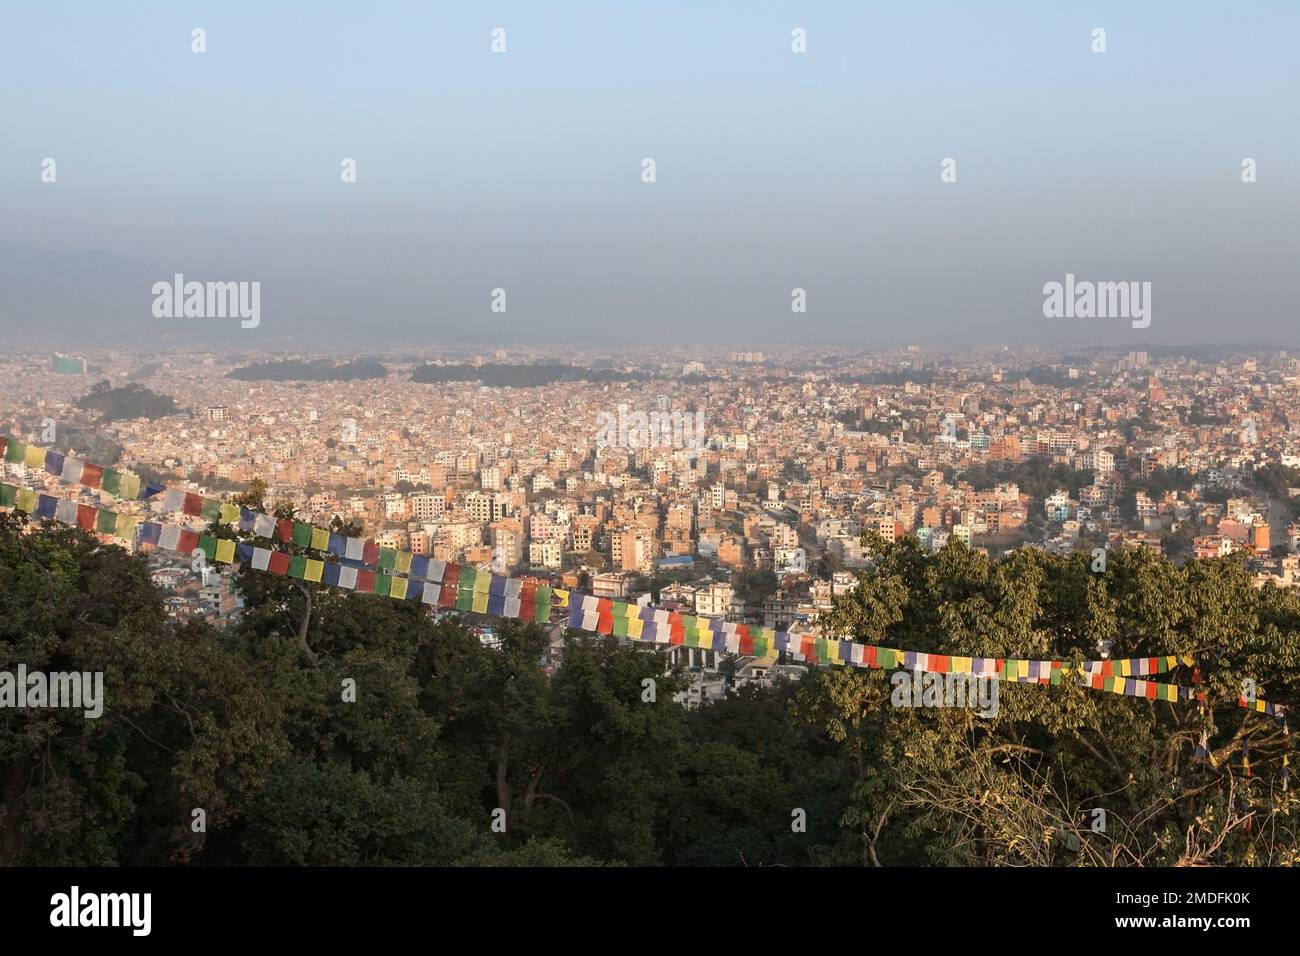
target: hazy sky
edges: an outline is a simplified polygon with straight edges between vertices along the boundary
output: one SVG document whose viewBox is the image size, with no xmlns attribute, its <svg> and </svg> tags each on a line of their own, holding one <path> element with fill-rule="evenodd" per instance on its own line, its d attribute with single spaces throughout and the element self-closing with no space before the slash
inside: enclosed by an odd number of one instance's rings
<svg viewBox="0 0 1300 956">
<path fill-rule="evenodd" d="M 897 344 L 1299 341 L 1300 165 L 1300 2 L 995 3 L 723 2 L 490 3 L 112 2 L 0 4 L 0 348 L 219 341 L 240 347 L 539 341 Z M 1042 286 L 1070 272 L 1082 279 L 1151 281 L 1152 326 L 1136 331 L 1125 320 L 1044 319 Z M 155 319 L 151 286 L 180 272 L 188 279 L 261 281 L 261 326 L 242 330 L 237 320 Z M 791 288 L 807 289 L 808 314 L 791 314 Z M 1258 183 L 1241 183 L 1242 158 L 1256 159 Z M 939 181 L 943 158 L 957 159 L 957 183 Z M 507 313 L 489 311 L 494 287 L 506 288 Z M 807 54 L 790 51 L 793 28 L 807 30 Z M 343 159 L 357 160 L 357 183 L 340 182 Z M 207 53 L 191 52 L 193 28 L 206 29 Z M 493 28 L 505 28 L 507 53 L 491 52 Z M 57 183 L 40 181 L 44 158 L 56 160 Z M 657 182 L 640 181 L 644 157 L 656 160 Z M 1091 52 L 1094 27 L 1106 29 L 1106 53 Z"/>
</svg>

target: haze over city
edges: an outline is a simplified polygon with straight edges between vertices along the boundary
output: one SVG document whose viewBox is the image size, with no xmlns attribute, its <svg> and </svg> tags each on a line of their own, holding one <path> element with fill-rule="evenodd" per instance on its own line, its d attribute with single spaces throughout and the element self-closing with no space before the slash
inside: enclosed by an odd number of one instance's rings
<svg viewBox="0 0 1300 956">
<path fill-rule="evenodd" d="M 365 10 L 343 3 L 242 6 L 184 3 L 30 5 L 6 11 L 0 46 L 0 348 L 184 348 L 196 343 L 245 349 L 689 343 L 960 347 L 969 344 L 1295 344 L 1294 260 L 1300 245 L 1300 135 L 1294 43 L 1300 8 L 1284 3 L 1027 4 L 863 4 L 501 3 L 480 9 L 396 2 Z M 1152 283 L 1152 324 L 1139 330 L 1120 319 L 1044 319 L 1043 285 L 1065 278 Z M 253 329 L 228 320 L 155 317 L 150 288 L 174 277 L 261 283 L 261 322 Z M 805 289 L 807 312 L 791 312 L 792 289 Z M 506 290 L 508 308 L 491 311 L 493 289 Z M 804 30 L 807 52 L 792 51 L 792 30 Z M 193 29 L 205 30 L 204 52 L 192 50 Z M 655 160 L 654 182 L 643 181 L 643 160 Z M 355 183 L 341 176 L 344 161 L 355 160 Z M 1093 50 L 1096 28 L 1105 29 L 1105 52 Z M 956 181 L 940 179 L 951 158 Z"/>
</svg>

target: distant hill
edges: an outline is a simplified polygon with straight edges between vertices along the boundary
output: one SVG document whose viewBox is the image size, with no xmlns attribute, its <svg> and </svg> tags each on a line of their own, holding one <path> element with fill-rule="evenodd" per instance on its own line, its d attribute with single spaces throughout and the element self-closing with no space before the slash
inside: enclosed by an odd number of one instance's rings
<svg viewBox="0 0 1300 956">
<path fill-rule="evenodd" d="M 327 359 L 308 362 L 289 360 L 254 364 L 233 370 L 227 374 L 227 378 L 245 381 L 341 381 L 385 378 L 389 370 L 379 362 L 369 359 L 359 359 L 343 364 L 337 364 Z"/>
<path fill-rule="evenodd" d="M 412 382 L 432 384 L 465 381 L 478 381 L 485 386 L 498 387 L 532 387 L 553 384 L 557 382 L 610 382 L 629 381 L 640 376 L 612 369 L 589 369 L 561 364 L 544 364 L 524 365 L 488 363 L 478 367 L 467 365 L 426 365 L 416 368 L 412 374 Z"/>
<path fill-rule="evenodd" d="M 112 421 L 137 418 L 156 419 L 178 414 L 183 411 L 169 396 L 158 394 L 139 384 L 131 384 L 118 388 L 113 388 L 108 380 L 102 380 L 94 385 L 89 393 L 77 401 L 77 407 L 99 414 L 97 424 L 106 424 Z"/>
<path fill-rule="evenodd" d="M 155 375 L 162 368 L 161 363 L 156 362 L 143 365 L 132 372 L 128 376 L 128 382 L 136 382 L 143 381 Z"/>
</svg>

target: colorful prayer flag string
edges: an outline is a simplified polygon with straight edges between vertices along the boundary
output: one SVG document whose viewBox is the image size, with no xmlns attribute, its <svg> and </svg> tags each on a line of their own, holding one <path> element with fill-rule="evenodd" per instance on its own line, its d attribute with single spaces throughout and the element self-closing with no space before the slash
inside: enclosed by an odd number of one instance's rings
<svg viewBox="0 0 1300 956">
<path fill-rule="evenodd" d="M 151 522 L 0 482 L 0 506 L 89 531 L 185 554 L 198 550 L 216 564 L 248 563 L 252 569 L 334 587 L 444 608 L 549 624 L 553 609 L 567 609 L 569 628 L 669 646 L 676 645 L 763 658 L 784 652 L 794 660 L 820 665 L 997 676 L 1000 681 L 1060 685 L 1077 674 L 1077 684 L 1094 690 L 1161 701 L 1204 700 L 1199 668 L 1193 667 L 1192 688 L 1161 683 L 1130 675 L 1166 673 L 1180 664 L 1193 665 L 1187 655 L 1081 662 L 1077 668 L 1065 661 L 970 657 L 909 651 L 811 635 L 793 635 L 783 631 L 583 595 L 440 560 L 414 556 L 406 577 L 390 572 L 398 566 L 363 548 L 360 556 L 380 569 L 341 562 L 355 552 L 350 540 L 340 561 L 325 561 L 157 522 Z M 1282 705 L 1241 698 L 1237 705 L 1281 720 Z M 311 539 L 277 523 L 275 539 L 307 548 Z M 186 509 L 202 517 L 202 502 Z"/>
</svg>

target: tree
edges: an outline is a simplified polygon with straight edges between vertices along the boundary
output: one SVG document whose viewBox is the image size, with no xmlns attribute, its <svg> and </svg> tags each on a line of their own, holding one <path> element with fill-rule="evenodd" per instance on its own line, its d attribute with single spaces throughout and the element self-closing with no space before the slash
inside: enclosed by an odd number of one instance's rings
<svg viewBox="0 0 1300 956">
<path fill-rule="evenodd" d="M 959 655 L 1078 660 L 1097 657 L 1098 642 L 1109 641 L 1114 658 L 1192 654 L 1205 681 L 1207 704 L 1139 700 L 1091 691 L 1068 682 L 1054 688 L 1001 682 L 998 712 L 985 720 L 964 709 L 891 707 L 884 673 L 836 669 L 815 675 L 800 688 L 793 707 L 797 716 L 837 740 L 860 769 L 844 822 L 859 831 L 867 858 L 884 863 L 1023 864 L 1055 863 L 1184 865 L 1202 863 L 1287 865 L 1297 857 L 1294 792 L 1283 789 L 1283 758 L 1290 741 L 1281 726 L 1235 705 L 1249 677 L 1262 697 L 1282 703 L 1294 700 L 1300 685 L 1300 597 L 1290 589 L 1255 589 L 1241 559 L 1198 560 L 1181 569 L 1141 548 L 1111 553 L 1105 573 L 1092 573 L 1087 556 L 1058 557 L 1025 549 L 997 562 L 953 544 L 931 558 L 908 539 L 876 550 L 876 567 L 832 610 L 828 623 L 835 630 L 890 647 Z M 1079 813 L 1102 808 L 1113 823 L 1105 834 L 1081 833 L 1092 844 L 1080 847 Z M 1247 779 L 1239 759 L 1245 745 L 1253 772 Z M 1169 678 L 1190 683 L 1191 670 L 1182 666 Z M 1196 759 L 1203 734 L 1209 759 Z"/>
<path fill-rule="evenodd" d="M 102 717 L 89 720 L 77 709 L 0 710 L 0 779 L 4 788 L 0 862 L 10 865 L 103 865 L 138 862 L 172 862 L 189 860 L 203 840 L 191 827 L 191 809 L 203 808 L 210 827 L 226 826 L 237 814 L 239 801 L 259 788 L 268 768 L 285 747 L 278 702 L 264 693 L 265 669 L 220 647 L 216 633 L 203 624 L 169 627 L 144 559 L 101 544 L 83 531 L 60 528 L 24 535 L 25 519 L 10 514 L 0 523 L 0 653 L 9 672 L 21 661 L 29 671 L 102 673 Z"/>
<path fill-rule="evenodd" d="M 893 706 L 889 674 L 846 667 L 815 669 L 800 681 L 741 687 L 720 701 L 688 712 L 673 700 L 688 686 L 656 647 L 569 631 L 557 658 L 545 628 L 503 620 L 488 643 L 454 616 L 424 606 L 243 570 L 235 578 L 247 608 L 242 620 L 224 627 L 169 621 L 146 560 L 69 528 L 32 528 L 25 516 L 0 515 L 0 670 L 85 671 L 104 674 L 103 716 L 89 721 L 76 710 L 0 708 L 0 863 L 17 865 L 900 865 L 1291 865 L 1297 860 L 1295 792 L 1283 787 L 1287 729 L 1234 703 L 1243 692 L 1290 705 L 1300 690 L 1300 593 L 1270 585 L 1257 589 L 1242 557 L 1174 564 L 1143 549 L 1111 551 L 1105 572 L 1093 573 L 1088 554 L 1059 557 L 1025 549 L 995 561 L 956 543 L 931 556 L 910 538 L 891 544 L 869 537 L 873 566 L 827 616 L 828 627 L 884 646 L 957 655 L 1077 660 L 1096 657 L 1104 643 L 1115 657 L 1192 655 L 1207 701 L 1158 702 L 1062 685 L 997 684 L 996 712 Z M 1182 665 L 1162 678 L 1190 685 L 1192 672 Z"/>
</svg>

